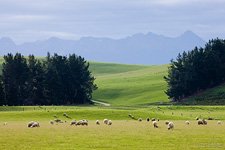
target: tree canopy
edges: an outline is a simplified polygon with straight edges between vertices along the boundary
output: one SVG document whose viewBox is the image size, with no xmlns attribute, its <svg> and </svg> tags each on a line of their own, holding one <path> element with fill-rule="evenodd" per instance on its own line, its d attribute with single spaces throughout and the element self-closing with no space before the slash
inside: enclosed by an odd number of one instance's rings
<svg viewBox="0 0 225 150">
<path fill-rule="evenodd" d="M 61 105 L 78 104 L 91 103 L 92 92 L 97 89 L 97 85 L 93 83 L 95 79 L 89 70 L 89 63 L 83 58 L 74 54 L 68 56 L 68 57 L 55 54 L 52 57 L 49 52 L 45 60 L 41 61 L 35 58 L 35 56 L 31 55 L 26 58 L 19 53 L 14 54 L 16 55 L 10 54 L 4 56 L 4 61 L 2 70 L 2 74 L 0 78 L 0 104 L 3 105 Z"/>
<path fill-rule="evenodd" d="M 218 38 L 209 41 L 204 48 L 200 48 L 196 47 L 192 50 L 187 52 L 183 52 L 182 54 L 178 54 L 176 60 L 172 60 L 168 72 L 168 76 L 164 77 L 168 85 L 168 88 L 165 93 L 174 101 L 179 101 L 188 96 L 192 95 L 208 88 L 210 88 L 220 84 L 224 82 L 225 78 L 225 40 L 219 39 Z"/>
</svg>

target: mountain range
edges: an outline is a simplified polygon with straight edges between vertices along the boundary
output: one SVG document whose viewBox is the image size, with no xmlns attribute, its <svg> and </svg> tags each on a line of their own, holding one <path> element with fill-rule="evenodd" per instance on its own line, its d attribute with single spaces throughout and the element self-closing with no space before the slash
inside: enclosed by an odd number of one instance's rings
<svg viewBox="0 0 225 150">
<path fill-rule="evenodd" d="M 203 46 L 206 42 L 201 38 L 197 35 L 191 31 L 187 31 L 179 36 L 175 37 L 169 37 L 152 33 L 150 32 L 146 34 L 140 33 L 134 35 L 119 39 L 88 37 L 83 37 L 78 40 L 66 40 L 55 37 L 50 38 L 42 41 L 28 42 L 19 45 L 15 44 L 13 40 L 7 37 L 0 38 L 0 55 L 2 56 L 10 52 L 13 53 L 19 52 L 25 55 L 33 54 L 36 56 L 46 56 L 49 51 L 51 54 L 56 53 L 63 55 L 68 55 L 74 53 L 83 57 L 87 60 L 91 61 L 106 62 L 120 63 L 131 64 L 164 64 L 169 63 L 171 59 L 175 59 L 178 53 L 192 49 L 196 46 Z"/>
</svg>

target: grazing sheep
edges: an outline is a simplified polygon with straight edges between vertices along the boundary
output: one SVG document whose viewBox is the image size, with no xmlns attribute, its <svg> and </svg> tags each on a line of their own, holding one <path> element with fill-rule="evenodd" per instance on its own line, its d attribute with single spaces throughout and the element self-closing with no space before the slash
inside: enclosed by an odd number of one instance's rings
<svg viewBox="0 0 225 150">
<path fill-rule="evenodd" d="M 214 120 L 214 118 L 210 117 L 208 117 L 208 120 Z"/>
<path fill-rule="evenodd" d="M 150 120 L 150 118 L 147 118 L 146 121 L 149 122 Z"/>
<path fill-rule="evenodd" d="M 112 121 L 110 120 L 108 120 L 108 125 L 112 125 Z"/>
<path fill-rule="evenodd" d="M 34 121 L 30 121 L 27 126 L 29 127 L 29 128 L 33 125 Z"/>
<path fill-rule="evenodd" d="M 142 118 L 139 118 L 138 121 L 141 122 L 142 120 Z"/>
<path fill-rule="evenodd" d="M 77 121 L 76 123 L 76 120 L 72 120 L 74 121 L 71 121 L 70 125 L 76 125 Z"/>
<path fill-rule="evenodd" d="M 29 128 L 40 127 L 39 123 L 34 121 L 32 121 L 28 123 L 28 126 Z"/>
<path fill-rule="evenodd" d="M 75 125 L 77 126 L 78 125 L 82 125 L 83 124 L 83 120 L 79 120 L 78 123 L 77 121 Z"/>
<path fill-rule="evenodd" d="M 207 125 L 207 121 L 204 119 L 202 120 L 204 125 Z"/>
<path fill-rule="evenodd" d="M 197 124 L 198 122 L 198 125 L 203 125 L 204 124 L 202 120 L 198 120 Z"/>
<path fill-rule="evenodd" d="M 96 120 L 96 125 L 100 125 L 100 124 L 99 120 Z"/>
<path fill-rule="evenodd" d="M 207 125 L 207 121 L 204 119 L 201 120 L 200 118 L 198 121 L 198 125 Z"/>
<path fill-rule="evenodd" d="M 57 123 L 63 123 L 63 121 L 59 119 L 58 119 L 53 120 Z"/>
<path fill-rule="evenodd" d="M 50 124 L 52 124 L 53 126 L 54 122 L 53 120 L 52 120 L 50 120 Z"/>
<path fill-rule="evenodd" d="M 168 119 L 166 122 L 165 120 L 165 124 L 168 125 L 169 123 Z"/>
<path fill-rule="evenodd" d="M 82 123 L 82 126 L 86 125 L 87 127 L 88 125 L 88 120 L 86 120 L 84 119 Z"/>
<path fill-rule="evenodd" d="M 151 121 L 156 121 L 156 119 L 154 118 L 152 118 Z"/>
<path fill-rule="evenodd" d="M 223 123 L 220 121 L 218 121 L 217 124 L 220 125 Z"/>
<path fill-rule="evenodd" d="M 199 120 L 199 117 L 194 118 L 197 120 Z"/>
<path fill-rule="evenodd" d="M 32 128 L 36 127 L 40 127 L 39 123 L 38 122 L 34 122 L 31 127 Z"/>
<path fill-rule="evenodd" d="M 189 121 L 185 121 L 185 124 L 188 125 L 191 123 Z"/>
<path fill-rule="evenodd" d="M 152 123 L 154 127 L 154 128 L 158 128 L 157 121 L 153 121 Z"/>
<path fill-rule="evenodd" d="M 108 121 L 108 119 L 104 119 L 103 122 L 104 124 L 108 124 L 109 119 Z"/>
<path fill-rule="evenodd" d="M 169 122 L 168 125 L 168 130 L 173 129 L 174 129 L 174 125 L 173 122 Z"/>
</svg>

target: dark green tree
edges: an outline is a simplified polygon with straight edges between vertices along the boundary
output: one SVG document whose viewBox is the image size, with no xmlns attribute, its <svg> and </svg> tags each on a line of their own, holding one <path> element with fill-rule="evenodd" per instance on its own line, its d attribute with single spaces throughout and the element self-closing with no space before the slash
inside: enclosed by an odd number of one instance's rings
<svg viewBox="0 0 225 150">
<path fill-rule="evenodd" d="M 168 89 L 164 92 L 174 101 L 179 101 L 186 97 L 199 92 L 205 89 L 215 86 L 224 82 L 225 80 L 225 41 L 220 39 L 215 39 L 209 41 L 204 48 L 198 48 L 196 47 L 192 50 L 188 52 L 184 52 L 183 54 L 179 54 L 176 60 L 172 60 L 170 66 L 168 70 L 168 76 L 164 77 L 168 85 Z"/>
</svg>

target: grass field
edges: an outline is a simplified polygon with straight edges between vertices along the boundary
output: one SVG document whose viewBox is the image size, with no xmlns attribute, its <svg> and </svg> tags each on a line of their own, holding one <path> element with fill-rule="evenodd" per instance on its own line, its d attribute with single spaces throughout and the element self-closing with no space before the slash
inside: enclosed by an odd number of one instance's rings
<svg viewBox="0 0 225 150">
<path fill-rule="evenodd" d="M 149 104 L 168 103 L 169 101 L 164 91 L 166 90 L 166 83 L 163 78 L 167 73 L 168 65 L 152 66 L 125 65 L 114 64 L 100 63 L 94 63 L 90 65 L 93 73 L 96 78 L 96 83 L 98 86 L 98 90 L 95 91 L 93 95 L 93 99 L 109 103 L 113 105 L 123 105 L 127 106 L 132 105 L 145 105 Z"/>
<path fill-rule="evenodd" d="M 198 126 L 195 119 L 196 116 L 209 117 L 209 116 L 220 120 L 225 120 L 225 114 L 224 116 L 225 107 L 221 106 L 216 107 L 204 106 L 206 107 L 196 106 L 153 106 L 142 108 L 144 107 L 109 107 L 109 108 L 97 106 L 91 107 L 88 106 L 84 107 L 69 107 L 65 106 L 57 107 L 5 107 L 0 107 L 0 150 L 16 150 L 21 149 L 25 150 L 42 149 L 110 149 L 160 149 L 189 149 L 193 150 L 198 149 L 225 149 L 225 124 L 217 125 L 217 120 L 208 121 L 208 125 L 204 126 Z M 69 123 L 70 119 L 63 117 L 64 112 L 76 120 L 83 119 L 89 119 L 89 126 L 70 126 Z M 103 125 L 95 126 L 95 120 L 97 119 L 101 120 L 105 118 L 112 119 L 113 123 L 112 126 Z M 144 120 L 148 117 L 161 119 L 158 123 L 159 127 L 158 129 L 154 129 L 151 123 Z M 68 121 L 66 123 L 50 125 L 48 121 L 54 119 L 53 115 L 57 115 L 60 119 Z M 27 122 L 32 120 L 39 121 L 41 128 L 27 128 Z M 175 126 L 173 131 L 168 130 L 163 120 L 169 120 L 174 122 Z M 137 118 L 142 117 L 144 121 L 140 122 L 128 118 L 128 114 L 132 114 Z M 185 125 L 185 120 L 190 120 L 190 125 Z M 3 122 L 7 122 L 7 125 L 3 125 Z"/>
</svg>

